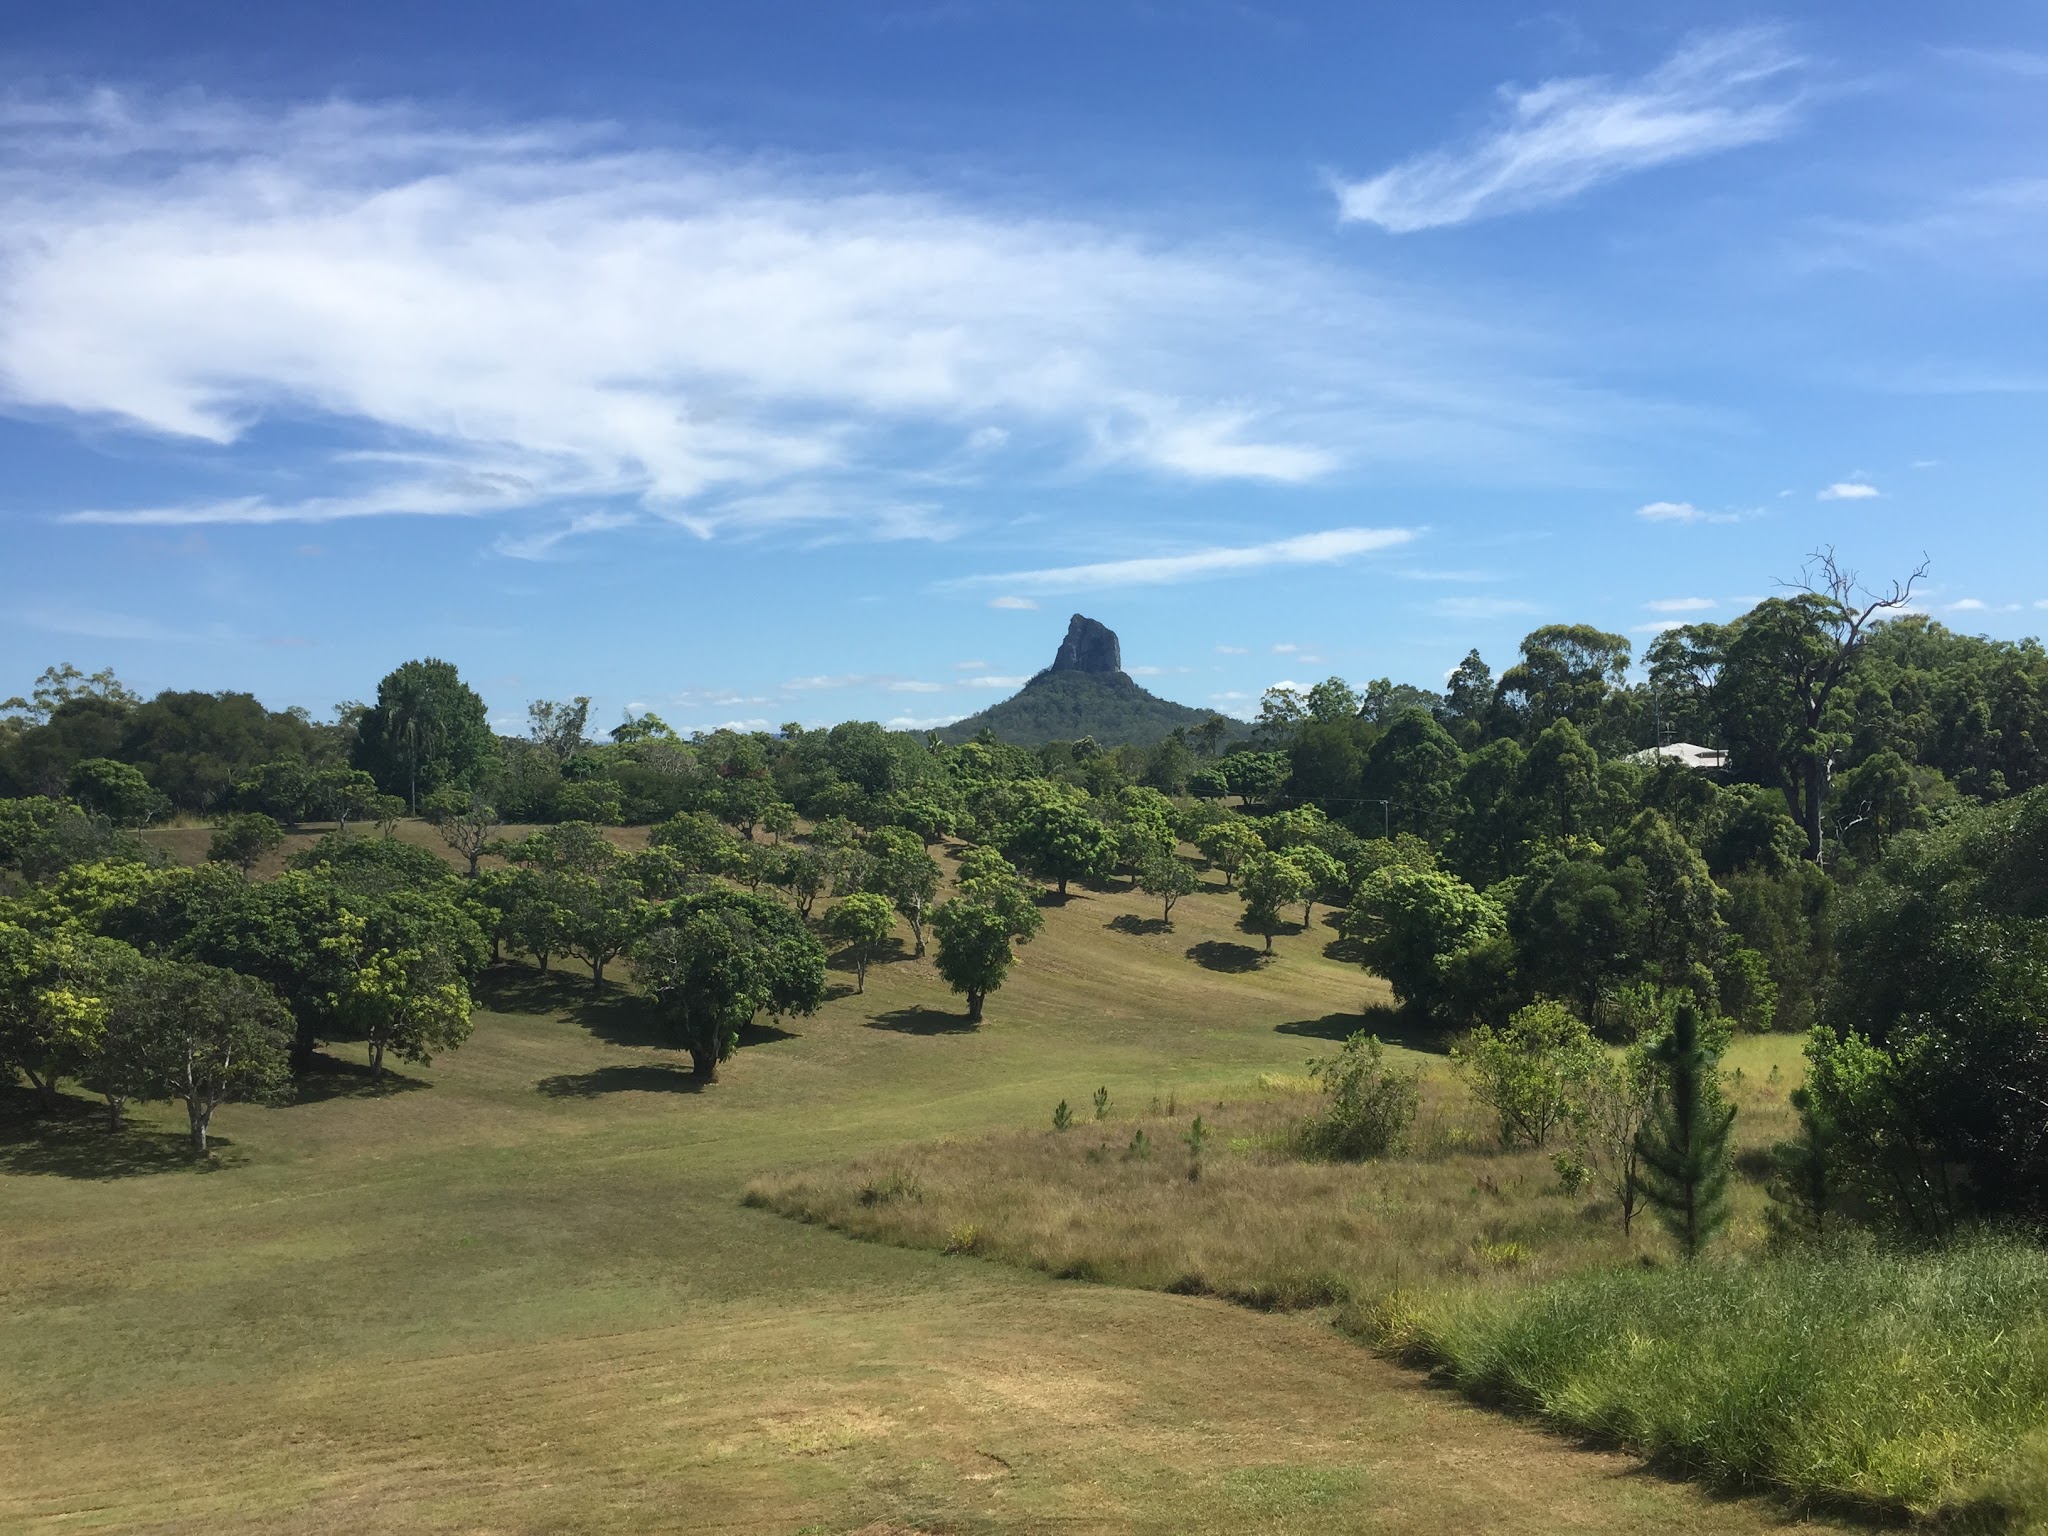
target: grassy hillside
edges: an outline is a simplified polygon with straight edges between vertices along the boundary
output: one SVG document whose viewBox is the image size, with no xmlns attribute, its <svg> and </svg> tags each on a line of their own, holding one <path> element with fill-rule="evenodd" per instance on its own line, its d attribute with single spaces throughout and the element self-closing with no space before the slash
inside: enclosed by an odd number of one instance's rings
<svg viewBox="0 0 2048 1536">
<path fill-rule="evenodd" d="M 1168 701 L 1150 693 L 1124 673 L 1101 674 L 1070 671 L 1043 671 L 1014 696 L 943 729 L 939 735 L 948 742 L 966 742 L 987 728 L 1003 740 L 1028 746 L 1092 736 L 1100 745 L 1154 745 L 1177 729 L 1198 727 L 1214 713 Z"/>
<path fill-rule="evenodd" d="M 781 1168 L 823 1166 L 914 1141 L 1041 1126 L 1053 1103 L 1107 1084 L 1120 1102 L 1213 1102 L 1299 1064 L 1385 991 L 1302 934 L 1280 936 L 1275 964 L 1247 970 L 1235 899 L 1213 892 L 1183 902 L 1172 934 L 1114 921 L 1152 908 L 1122 894 L 1079 893 L 1049 920 L 976 1031 L 924 962 L 897 959 L 788 1030 L 756 1029 L 717 1087 L 697 1093 L 624 990 L 512 967 L 492 973 L 471 1043 L 378 1091 L 344 1058 L 290 1108 L 222 1110 L 220 1167 L 192 1170 L 169 1111 L 148 1110 L 131 1136 L 108 1138 L 85 1105 L 64 1137 L 30 1139 L 8 1118 L 0 1153 L 0 1531 L 410 1532 L 1433 1531 L 1746 1532 L 1788 1528 L 1777 1513 L 1634 1475 L 1626 1459 L 1581 1451 L 1428 1389 L 1306 1314 L 1263 1315 L 1213 1300 L 1067 1282 L 980 1260 L 857 1242 L 740 1204 L 748 1180 Z"/>
</svg>

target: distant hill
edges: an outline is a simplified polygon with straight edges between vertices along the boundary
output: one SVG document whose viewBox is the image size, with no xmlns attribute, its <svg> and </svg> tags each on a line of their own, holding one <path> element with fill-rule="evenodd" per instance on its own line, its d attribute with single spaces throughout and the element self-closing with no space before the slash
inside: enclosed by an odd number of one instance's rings
<svg viewBox="0 0 2048 1536">
<path fill-rule="evenodd" d="M 1156 744 L 1177 729 L 1199 727 L 1215 713 L 1164 700 L 1138 685 L 1121 668 L 1120 643 L 1115 633 L 1095 620 L 1075 614 L 1053 664 L 1036 675 L 1014 696 L 940 730 L 941 739 L 955 743 L 969 741 L 985 729 L 1006 741 L 1028 746 L 1089 736 L 1103 746 Z"/>
</svg>

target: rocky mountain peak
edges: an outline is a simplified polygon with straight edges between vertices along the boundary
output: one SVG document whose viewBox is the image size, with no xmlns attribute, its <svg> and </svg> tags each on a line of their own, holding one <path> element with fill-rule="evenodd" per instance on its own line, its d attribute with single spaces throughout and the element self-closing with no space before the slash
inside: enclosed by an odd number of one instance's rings
<svg viewBox="0 0 2048 1536">
<path fill-rule="evenodd" d="M 1120 643 L 1115 632 L 1096 620 L 1075 613 L 1050 670 L 1054 672 L 1079 672 L 1097 674 L 1115 674 L 1121 671 Z"/>
</svg>

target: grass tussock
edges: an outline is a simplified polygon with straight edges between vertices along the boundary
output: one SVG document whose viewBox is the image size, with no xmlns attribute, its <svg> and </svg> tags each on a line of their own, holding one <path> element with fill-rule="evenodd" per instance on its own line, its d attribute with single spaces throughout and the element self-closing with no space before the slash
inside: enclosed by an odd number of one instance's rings
<svg viewBox="0 0 2048 1536">
<path fill-rule="evenodd" d="M 1071 1129 L 1023 1131 L 926 1145 L 834 1169 L 763 1177 L 748 1186 L 748 1203 L 876 1241 L 998 1259 L 1052 1274 L 1190 1294 L 1211 1294 L 1262 1308 L 1300 1308 L 1367 1299 L 1407 1287 L 1552 1275 L 1632 1257 L 1610 1203 L 1563 1193 L 1547 1151 L 1498 1151 L 1454 1083 L 1426 1081 L 1407 1156 L 1355 1164 L 1304 1157 L 1303 1127 L 1324 1098 L 1304 1081 L 1275 1076 L 1257 1098 L 1221 1105 L 1181 1106 L 1179 1113 L 1075 1121 Z M 1197 1179 L 1187 1138 L 1198 1107 L 1206 1132 Z"/>
<path fill-rule="evenodd" d="M 2048 1522 L 2048 1252 L 2021 1242 L 1986 1238 L 1937 1253 L 1892 1253 L 1861 1245 L 1769 1257 L 1584 1274 L 1527 1291 L 1407 1293 L 1353 1314 L 1354 1325 L 1383 1348 L 1486 1401 L 1530 1412 L 1557 1427 L 1638 1452 L 1660 1467 L 1734 1489 L 1771 1489 L 1812 1505 L 1886 1516 L 1936 1517 L 1984 1530 Z"/>
</svg>

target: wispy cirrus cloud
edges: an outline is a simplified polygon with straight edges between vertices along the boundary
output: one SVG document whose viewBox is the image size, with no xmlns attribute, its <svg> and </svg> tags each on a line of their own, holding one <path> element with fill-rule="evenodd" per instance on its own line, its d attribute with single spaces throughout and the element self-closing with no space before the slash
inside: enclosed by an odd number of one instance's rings
<svg viewBox="0 0 2048 1536">
<path fill-rule="evenodd" d="M 1524 599 L 1485 597 L 1450 597 L 1437 600 L 1431 606 L 1431 612 L 1444 617 L 1478 620 L 1536 614 L 1542 611 L 1536 603 Z"/>
<path fill-rule="evenodd" d="M 1428 152 L 1366 179 L 1335 183 L 1341 220 L 1373 223 L 1393 233 L 1407 233 L 1536 208 L 1568 200 L 1593 186 L 1632 173 L 1780 137 L 1796 123 L 1800 97 L 1789 81 L 1803 63 L 1773 28 L 1752 28 L 1694 37 L 1658 68 L 1637 79 L 1621 81 L 1602 76 L 1562 78 L 1527 89 L 1502 88 L 1503 119 L 1473 142 Z"/>
<path fill-rule="evenodd" d="M 1689 502 L 1675 501 L 1656 501 L 1637 507 L 1636 516 L 1646 521 L 1654 522 L 1722 524 L 1739 522 L 1757 514 L 1731 511 L 1716 511 L 1701 508 Z"/>
<path fill-rule="evenodd" d="M 1161 238 L 1134 224 L 1067 219 L 769 160 L 634 151 L 592 125 L 478 126 L 417 109 L 335 103 L 277 111 L 100 94 L 0 108 L 0 409 L 204 444 L 218 484 L 248 473 L 249 493 L 137 506 L 92 505 L 80 520 L 150 524 L 322 522 L 387 515 L 525 515 L 547 526 L 508 537 L 504 552 L 533 558 L 598 527 L 593 511 L 713 536 L 823 524 L 878 538 L 944 539 L 961 526 L 932 490 L 1015 468 L 1298 485 L 1360 462 L 1501 460 L 1616 431 L 1629 403 L 1574 390 L 1515 362 L 1500 336 L 1418 290 L 1384 290 L 1365 275 L 1268 242 Z M 333 452 L 289 478 L 322 486 L 318 496 L 278 495 L 250 443 L 264 423 L 287 418 L 373 452 Z"/>
<path fill-rule="evenodd" d="M 971 576 L 950 584 L 957 586 L 998 585 L 1050 593 L 1181 583 L 1270 568 L 1332 564 L 1406 544 L 1418 536 L 1414 530 L 1397 528 L 1344 528 L 1305 534 L 1253 546 L 1215 547 L 1176 554 L 1148 556 L 1071 566 Z"/>
<path fill-rule="evenodd" d="M 1816 493 L 1819 500 L 1826 501 L 1861 500 L 1878 498 L 1882 494 L 1876 486 L 1861 480 L 1849 480 L 1832 483 Z"/>
<path fill-rule="evenodd" d="M 1678 597 L 1646 601 L 1643 606 L 1649 611 L 1671 613 L 1708 611 L 1720 606 L 1715 599 L 1701 597 Z"/>
</svg>

